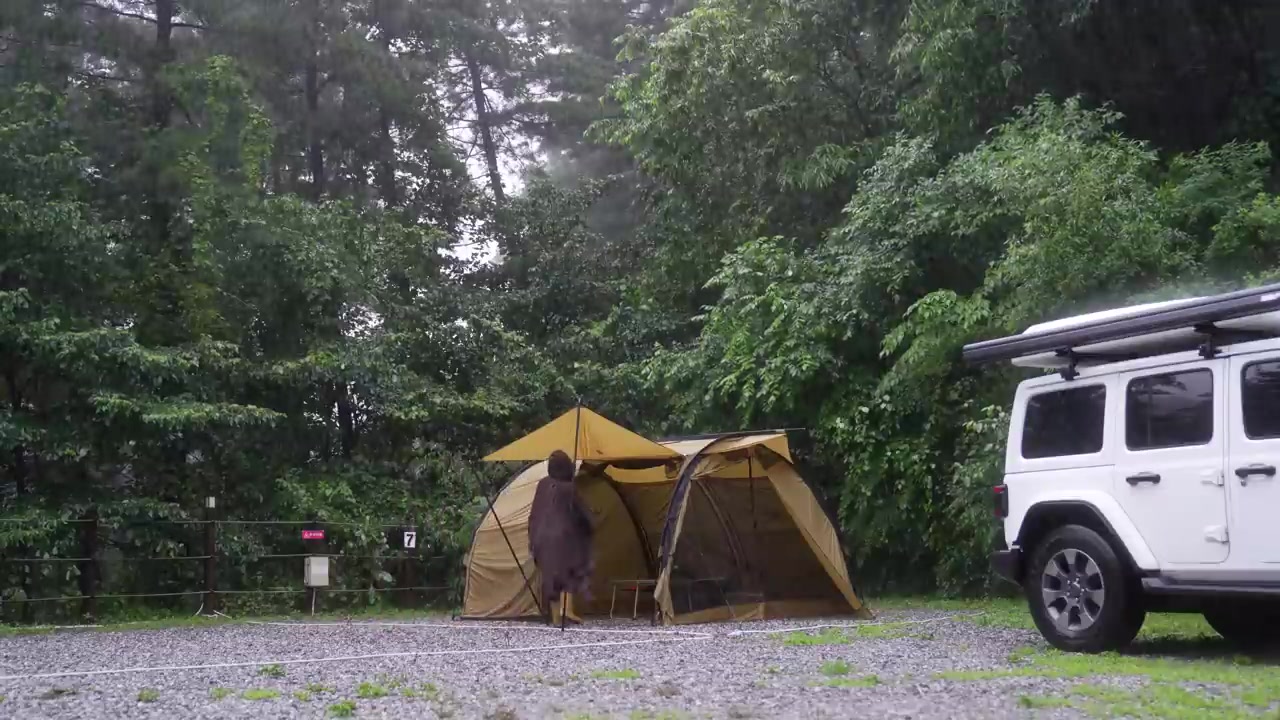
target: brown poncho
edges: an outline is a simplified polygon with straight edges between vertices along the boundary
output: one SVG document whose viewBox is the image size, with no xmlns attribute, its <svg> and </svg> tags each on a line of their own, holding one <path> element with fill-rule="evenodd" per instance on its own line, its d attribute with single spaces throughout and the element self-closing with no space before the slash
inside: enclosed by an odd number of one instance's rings
<svg viewBox="0 0 1280 720">
<path fill-rule="evenodd" d="M 574 464 L 564 452 L 556 451 L 548 458 L 548 476 L 538 483 L 531 509 L 529 525 L 531 555 L 541 575 L 541 597 L 544 615 L 554 602 L 558 602 L 562 591 L 590 600 L 589 583 L 593 571 L 592 548 L 593 527 L 590 512 L 577 494 L 574 483 Z"/>
</svg>

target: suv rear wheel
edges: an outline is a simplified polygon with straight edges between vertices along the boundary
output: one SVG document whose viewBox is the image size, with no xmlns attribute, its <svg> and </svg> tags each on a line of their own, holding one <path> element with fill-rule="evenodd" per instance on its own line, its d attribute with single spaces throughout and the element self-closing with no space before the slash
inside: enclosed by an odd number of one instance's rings
<svg viewBox="0 0 1280 720">
<path fill-rule="evenodd" d="M 1230 643 L 1246 649 L 1255 650 L 1271 649 L 1280 645 L 1280 602 L 1272 601 L 1226 600 L 1216 602 L 1204 608 L 1203 615 L 1210 626 Z"/>
<path fill-rule="evenodd" d="M 1141 627 L 1146 617 L 1139 590 L 1120 559 L 1105 538 L 1085 526 L 1066 525 L 1051 532 L 1037 546 L 1026 569 L 1024 589 L 1032 616 L 1038 629 L 1050 644 L 1065 651 L 1092 653 L 1116 649 L 1130 643 Z"/>
</svg>

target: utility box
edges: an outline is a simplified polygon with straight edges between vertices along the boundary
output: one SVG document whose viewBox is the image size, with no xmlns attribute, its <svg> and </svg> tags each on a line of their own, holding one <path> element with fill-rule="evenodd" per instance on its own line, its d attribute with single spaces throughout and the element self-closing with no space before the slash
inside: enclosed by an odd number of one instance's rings
<svg viewBox="0 0 1280 720">
<path fill-rule="evenodd" d="M 304 585 L 307 587 L 327 587 L 329 584 L 329 558 L 321 556 L 309 556 L 305 558 L 304 571 Z"/>
</svg>

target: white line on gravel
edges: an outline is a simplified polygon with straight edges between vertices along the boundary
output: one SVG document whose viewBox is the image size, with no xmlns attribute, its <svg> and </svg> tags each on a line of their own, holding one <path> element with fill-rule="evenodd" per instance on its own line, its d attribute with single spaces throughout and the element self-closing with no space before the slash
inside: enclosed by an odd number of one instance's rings
<svg viewBox="0 0 1280 720">
<path fill-rule="evenodd" d="M 656 638 L 644 640 L 622 641 L 532 646 L 513 648 L 490 648 L 459 650 L 415 651 L 301 659 L 248 661 L 228 663 L 143 667 L 0 676 L 0 682 L 7 681 L 112 675 L 152 672 L 223 669 L 272 665 L 294 665 L 328 663 L 390 658 L 459 655 L 497 654 L 585 648 L 627 646 L 669 642 L 688 642 L 696 640 L 712 639 L 711 634 L 700 637 Z"/>
<path fill-rule="evenodd" d="M 907 625 L 922 624 L 950 620 L 961 617 L 971 617 L 982 616 L 984 612 L 979 611 L 971 613 L 960 613 L 939 617 L 908 621 L 896 621 L 861 623 L 825 624 L 776 629 L 758 630 L 738 630 L 727 633 L 725 637 L 734 637 L 752 634 L 777 634 L 795 632 L 803 632 L 811 630 L 830 628 L 847 628 L 856 629 L 860 627 L 887 625 Z"/>
<path fill-rule="evenodd" d="M 415 629 L 431 629 L 519 631 L 548 631 L 599 634 L 640 634 L 656 636 L 644 639 L 528 646 L 512 648 L 488 648 L 453 650 L 413 651 L 296 659 L 247 661 L 186 665 L 150 666 L 0 676 L 0 682 L 75 677 L 83 677 L 158 672 L 225 669 L 271 665 L 295 665 L 333 663 L 392 658 L 497 654 L 642 645 L 714 639 L 718 637 L 737 637 L 756 634 L 779 634 L 830 628 L 849 628 L 855 630 L 860 627 L 882 625 L 915 625 L 983 615 L 983 612 L 955 614 L 919 620 L 815 625 L 754 630 L 739 630 L 720 635 L 708 632 L 662 629 L 559 628 L 530 625 L 466 625 L 431 623 L 354 622 L 349 623 L 249 621 L 245 624 L 264 626 L 344 628 L 361 627 L 393 627 Z"/>
</svg>

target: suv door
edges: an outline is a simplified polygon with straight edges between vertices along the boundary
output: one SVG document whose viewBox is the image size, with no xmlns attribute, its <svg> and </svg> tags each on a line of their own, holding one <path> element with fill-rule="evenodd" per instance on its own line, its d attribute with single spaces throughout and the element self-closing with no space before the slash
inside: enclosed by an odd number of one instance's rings
<svg viewBox="0 0 1280 720">
<path fill-rule="evenodd" d="M 1280 350 L 1263 353 L 1232 357 L 1230 373 L 1231 393 L 1227 478 L 1231 485 L 1232 524 L 1231 531 L 1236 554 L 1232 561 L 1244 566 L 1258 566 L 1267 563 L 1280 563 L 1280 528 L 1277 524 L 1277 513 L 1280 509 L 1280 479 L 1276 475 L 1280 460 Z"/>
<path fill-rule="evenodd" d="M 1112 491 L 1161 564 L 1209 564 L 1225 562 L 1229 552 L 1227 529 L 1227 503 L 1224 484 L 1226 360 L 1210 360 L 1121 374 L 1119 396 L 1122 442 L 1118 442 Z"/>
</svg>

